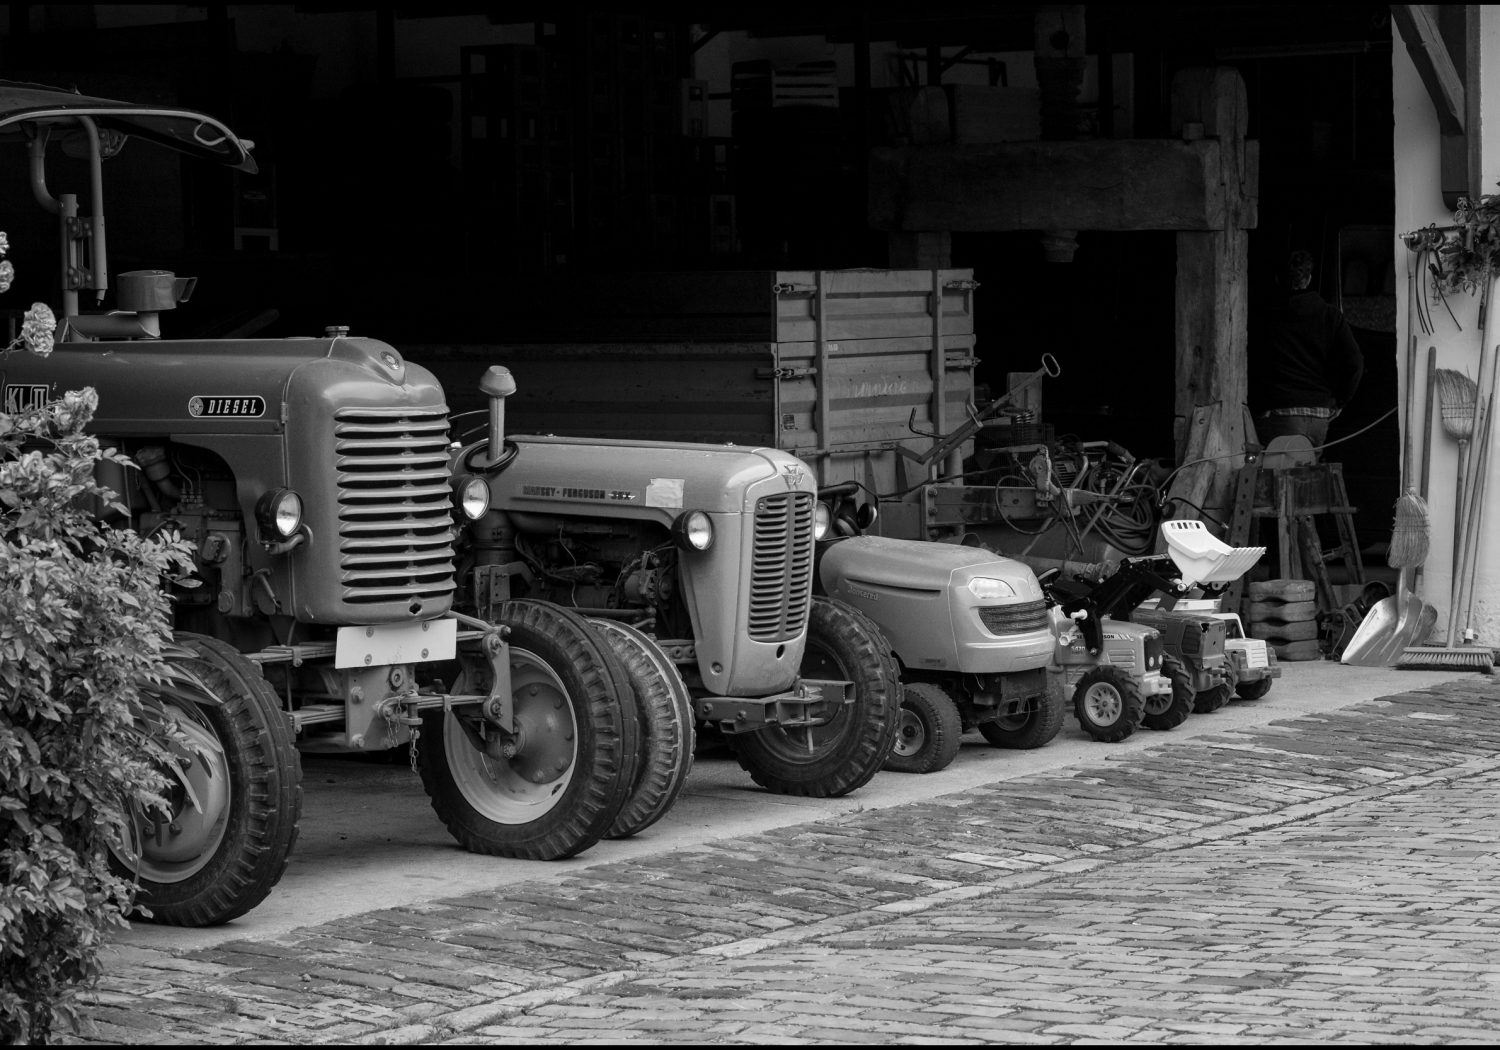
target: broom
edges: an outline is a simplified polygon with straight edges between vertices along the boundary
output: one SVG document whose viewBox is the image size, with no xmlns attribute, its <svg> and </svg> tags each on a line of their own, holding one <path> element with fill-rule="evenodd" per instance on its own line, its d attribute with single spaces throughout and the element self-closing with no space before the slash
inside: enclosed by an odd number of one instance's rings
<svg viewBox="0 0 1500 1050">
<path fill-rule="evenodd" d="M 1444 430 L 1448 436 L 1457 440 L 1459 448 L 1454 524 L 1454 534 L 1452 571 L 1455 581 L 1459 568 L 1465 501 L 1465 481 L 1467 474 L 1468 448 L 1472 437 L 1477 396 L 1477 385 L 1463 373 L 1450 369 L 1438 369 L 1435 374 L 1441 407 L 1440 416 Z"/>
<path fill-rule="evenodd" d="M 1398 669 L 1447 670 L 1472 670 L 1492 675 L 1495 656 L 1494 650 L 1485 647 L 1455 646 L 1459 611 L 1457 597 L 1461 590 L 1459 576 L 1468 569 L 1468 561 L 1460 553 L 1469 537 L 1462 531 L 1467 445 L 1473 433 L 1474 404 L 1477 399 L 1477 386 L 1461 373 L 1441 368 L 1435 372 L 1442 409 L 1441 416 L 1445 432 L 1459 440 L 1460 460 L 1455 536 L 1454 600 L 1450 602 L 1447 645 L 1409 646 L 1404 650 L 1396 665 Z M 1398 500 L 1398 532 L 1400 528 L 1401 508 Z"/>
</svg>

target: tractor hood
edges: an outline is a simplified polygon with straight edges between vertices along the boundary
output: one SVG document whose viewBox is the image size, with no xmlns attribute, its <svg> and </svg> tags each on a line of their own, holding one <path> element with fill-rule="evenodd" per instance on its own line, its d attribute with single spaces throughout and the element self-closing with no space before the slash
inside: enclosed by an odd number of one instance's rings
<svg viewBox="0 0 1500 1050">
<path fill-rule="evenodd" d="M 1047 666 L 1055 644 L 1040 585 L 1029 566 L 981 548 L 861 535 L 826 543 L 819 558 L 819 579 L 826 593 L 858 608 L 878 624 L 904 667 L 927 671 L 1002 675 Z"/>
<path fill-rule="evenodd" d="M 755 500 L 766 494 L 766 481 L 774 481 L 777 490 L 815 492 L 815 482 L 809 469 L 789 453 L 762 447 L 522 435 L 511 439 L 519 449 L 513 462 L 492 480 L 492 507 L 516 514 L 536 513 L 647 519 L 669 523 L 685 510 L 737 515 L 754 512 Z"/>
<path fill-rule="evenodd" d="M 221 122 L 197 111 L 171 106 L 156 106 L 93 97 L 36 84 L 0 81 L 0 138 L 22 138 L 24 128 L 49 128 L 65 142 L 69 137 L 87 134 L 78 118 L 89 117 L 100 132 L 105 155 L 111 157 L 127 137 L 134 136 L 197 157 L 219 162 L 246 173 L 256 173 L 257 166 L 250 153 L 254 143 L 239 138 Z"/>
<path fill-rule="evenodd" d="M 980 548 L 927 541 L 905 540 L 874 536 L 861 536 L 839 540 L 829 544 L 820 561 L 820 579 L 831 594 L 842 581 L 912 592 L 942 592 L 951 586 L 964 587 L 974 578 L 999 579 L 1013 587 L 1016 600 L 1035 601 L 1043 599 L 1041 589 L 1032 570 L 1022 563 Z"/>
<path fill-rule="evenodd" d="M 431 406 L 444 411 L 442 390 L 426 368 L 407 363 L 393 347 L 374 339 L 343 337 L 314 339 L 189 341 L 169 340 L 63 343 L 49 356 L 13 355 L 0 364 L 6 410 L 15 411 L 90 385 L 99 392 L 99 406 L 92 429 L 111 434 L 171 434 L 187 441 L 195 435 L 270 434 L 282 431 L 298 407 L 311 399 L 346 408 L 389 405 L 392 387 L 407 388 L 403 403 Z"/>
</svg>

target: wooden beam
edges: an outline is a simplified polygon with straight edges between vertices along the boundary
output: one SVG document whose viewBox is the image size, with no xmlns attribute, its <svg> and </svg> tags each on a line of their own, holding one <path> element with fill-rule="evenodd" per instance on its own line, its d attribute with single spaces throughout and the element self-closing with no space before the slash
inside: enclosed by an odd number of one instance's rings
<svg viewBox="0 0 1500 1050">
<path fill-rule="evenodd" d="M 1391 5 L 1393 19 L 1421 78 L 1429 93 L 1436 109 L 1441 132 L 1450 135 L 1464 135 L 1466 124 L 1465 83 L 1457 70 L 1435 20 L 1427 5 Z"/>
<path fill-rule="evenodd" d="M 964 145 L 949 144 L 873 149 L 870 155 L 869 221 L 873 228 L 889 231 L 927 231 L 982 232 L 1047 229 L 1118 231 L 1161 230 L 1220 230 L 1232 227 L 1242 186 L 1233 186 L 1234 203 L 1226 195 L 1220 141 L 1133 140 L 1036 141 Z M 1246 164 L 1244 192 L 1255 196 L 1256 164 Z"/>
</svg>

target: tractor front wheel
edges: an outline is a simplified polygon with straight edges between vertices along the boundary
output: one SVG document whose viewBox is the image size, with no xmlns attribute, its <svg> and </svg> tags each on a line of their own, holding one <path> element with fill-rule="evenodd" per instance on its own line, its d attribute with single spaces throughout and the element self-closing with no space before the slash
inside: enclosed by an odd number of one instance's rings
<svg viewBox="0 0 1500 1050">
<path fill-rule="evenodd" d="M 1269 677 L 1251 681 L 1241 681 L 1235 686 L 1237 698 L 1248 701 L 1255 701 L 1263 698 L 1270 691 L 1273 680 Z"/>
<path fill-rule="evenodd" d="M 1066 701 L 1061 692 L 1049 688 L 1046 692 L 1031 698 L 1023 712 L 980 722 L 977 728 L 986 741 L 993 746 L 1008 749 L 1033 749 L 1042 747 L 1051 741 L 1061 729 L 1065 721 Z"/>
<path fill-rule="evenodd" d="M 1227 705 L 1234 695 L 1238 682 L 1238 672 L 1233 662 L 1225 662 L 1226 677 L 1211 688 L 1197 692 L 1193 709 L 1194 713 L 1211 713 Z"/>
<path fill-rule="evenodd" d="M 852 682 L 853 700 L 832 711 L 821 724 L 789 727 L 774 726 L 728 737 L 739 763 L 758 785 L 780 794 L 814 797 L 839 797 L 864 785 L 878 772 L 891 753 L 899 716 L 902 692 L 897 663 L 882 632 L 867 616 L 845 603 L 816 597 L 812 603 L 801 676 L 812 680 L 839 680 Z"/>
<path fill-rule="evenodd" d="M 208 692 L 201 703 L 184 698 L 180 689 L 162 701 L 165 712 L 180 728 L 185 747 L 179 770 L 169 773 L 168 814 L 132 812 L 123 849 L 112 854 L 112 866 L 126 878 L 134 877 L 139 887 L 138 917 L 162 924 L 199 927 L 218 925 L 245 914 L 265 899 L 284 873 L 298 833 L 302 802 L 300 757 L 295 748 L 290 723 L 257 666 L 224 641 L 180 632 L 176 640 L 192 655 L 181 659 L 184 671 Z"/>
<path fill-rule="evenodd" d="M 592 619 L 591 624 L 610 647 L 629 675 L 641 725 L 641 749 L 634 787 L 606 837 L 616 839 L 632 836 L 659 820 L 667 812 L 683 788 L 692 765 L 695 751 L 694 721 L 690 693 L 675 665 L 650 637 L 633 627 L 607 619 Z"/>
<path fill-rule="evenodd" d="M 1170 694 L 1158 694 L 1146 699 L 1142 723 L 1146 728 L 1158 731 L 1170 730 L 1183 723 L 1194 712 L 1195 700 L 1191 676 L 1180 660 L 1170 655 L 1163 655 L 1162 674 L 1170 680 L 1172 687 Z"/>
<path fill-rule="evenodd" d="M 538 600 L 503 602 L 494 622 L 509 628 L 509 664 L 514 732 L 503 732 L 483 717 L 478 703 L 426 711 L 418 743 L 420 775 L 434 810 L 457 841 L 470 852 L 536 860 L 562 859 L 583 852 L 610 831 L 632 790 L 639 755 L 639 721 L 629 679 L 605 641 L 578 614 Z M 478 689 L 489 688 L 482 660 L 477 665 Z"/>
<path fill-rule="evenodd" d="M 1085 732 L 1096 741 L 1112 743 L 1127 739 L 1141 723 L 1144 715 L 1144 699 L 1138 682 L 1115 667 L 1098 667 L 1084 674 L 1075 689 L 1073 697 L 1075 714 Z"/>
<path fill-rule="evenodd" d="M 884 763 L 884 769 L 896 772 L 922 774 L 941 770 L 953 761 L 959 750 L 962 733 L 962 723 L 956 704 L 944 689 L 935 684 L 919 682 L 905 685 L 897 731 L 891 753 Z"/>
</svg>

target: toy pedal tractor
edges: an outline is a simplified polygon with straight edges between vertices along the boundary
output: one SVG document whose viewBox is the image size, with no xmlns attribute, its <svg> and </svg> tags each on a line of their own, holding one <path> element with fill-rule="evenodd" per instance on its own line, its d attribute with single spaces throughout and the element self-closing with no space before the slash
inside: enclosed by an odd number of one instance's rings
<svg viewBox="0 0 1500 1050">
<path fill-rule="evenodd" d="M 1253 639 L 1240 639 L 1231 647 L 1226 617 L 1216 612 L 1176 607 L 1179 600 L 1196 589 L 1213 599 L 1257 562 L 1265 548 L 1233 548 L 1212 536 L 1199 521 L 1171 520 L 1160 525 L 1169 553 L 1124 560 L 1111 575 L 1091 580 L 1081 576 L 1064 583 L 1054 570 L 1043 578 L 1060 617 L 1059 662 L 1066 668 L 1099 664 L 1084 673 L 1074 696 L 1075 712 L 1086 732 L 1098 740 L 1117 741 L 1128 737 L 1138 723 L 1154 729 L 1172 729 L 1192 713 L 1218 709 L 1238 686 L 1240 667 L 1260 678 L 1275 677 L 1268 660 L 1251 652 Z M 1167 690 L 1150 676 L 1154 670 L 1167 680 Z M 1147 599 L 1156 592 L 1166 596 L 1146 608 Z M 1077 626 L 1070 630 L 1063 621 L 1071 620 Z"/>
</svg>

